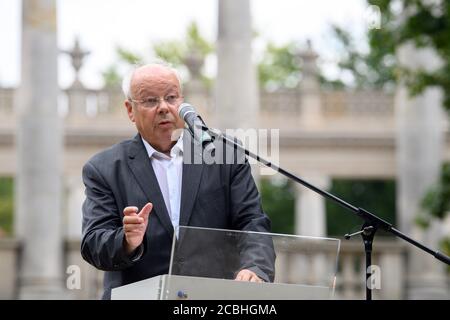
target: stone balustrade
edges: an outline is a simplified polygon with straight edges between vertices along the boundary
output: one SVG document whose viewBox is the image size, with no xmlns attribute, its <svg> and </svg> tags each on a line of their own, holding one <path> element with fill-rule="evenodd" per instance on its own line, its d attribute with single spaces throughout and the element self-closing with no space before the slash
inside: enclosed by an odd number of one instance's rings
<svg viewBox="0 0 450 320">
<path fill-rule="evenodd" d="M 325 91 L 321 93 L 323 115 L 327 117 L 350 117 L 355 118 L 366 116 L 374 118 L 392 118 L 394 115 L 394 98 L 392 94 L 376 90 L 364 90 L 360 91 Z"/>
<path fill-rule="evenodd" d="M 378 265 L 381 271 L 381 289 L 373 292 L 374 299 L 404 299 L 404 267 L 407 244 L 387 239 L 379 238 L 374 243 L 373 264 Z M 364 253 L 362 242 L 357 240 L 342 241 L 338 261 L 338 271 L 336 279 L 335 299 L 364 299 L 365 293 Z M 85 262 L 80 255 L 80 240 L 75 240 L 66 241 L 65 259 L 66 263 L 66 280 L 72 275 L 67 272 L 69 266 L 75 266 L 79 267 L 81 277 L 80 282 L 80 289 L 67 290 L 66 298 L 75 299 L 100 299 L 102 291 L 103 272 L 96 269 Z M 0 299 L 16 299 L 16 287 L 18 265 L 17 256 L 19 245 L 17 240 L 8 238 L 0 238 L 0 271 L 2 275 L 0 279 Z M 295 249 L 284 252 L 277 257 L 277 270 L 285 277 L 279 281 L 292 281 L 292 279 L 300 279 L 304 283 L 311 283 L 313 275 L 314 268 L 300 268 L 296 259 L 297 253 Z M 332 252 L 325 253 L 328 266 L 334 266 L 337 258 Z M 305 270 L 311 270 L 309 274 L 301 273 Z M 321 252 L 317 256 L 325 254 Z"/>
<path fill-rule="evenodd" d="M 322 106 L 322 117 L 327 118 L 351 118 L 356 119 L 361 117 L 382 118 L 392 118 L 394 114 L 394 100 L 392 94 L 376 91 L 322 91 L 320 95 Z M 123 113 L 123 95 L 119 88 L 97 90 L 82 88 L 65 89 L 60 92 L 58 107 L 61 116 L 66 118 L 77 117 L 98 118 L 103 116 Z M 260 112 L 274 116 L 302 116 L 302 93 L 295 89 L 282 89 L 273 92 L 261 91 L 260 96 Z M 11 116 L 14 112 L 14 100 L 15 88 L 0 88 L 0 117 Z M 187 100 L 191 96 L 202 96 L 204 103 L 211 104 L 213 100 L 208 91 L 202 90 L 199 94 L 191 89 L 187 95 Z M 213 111 L 213 105 L 199 106 L 209 113 Z"/>
<path fill-rule="evenodd" d="M 18 240 L 11 238 L 0 238 L 0 300 L 13 299 L 17 297 L 18 259 L 18 255 L 20 248 Z"/>
</svg>

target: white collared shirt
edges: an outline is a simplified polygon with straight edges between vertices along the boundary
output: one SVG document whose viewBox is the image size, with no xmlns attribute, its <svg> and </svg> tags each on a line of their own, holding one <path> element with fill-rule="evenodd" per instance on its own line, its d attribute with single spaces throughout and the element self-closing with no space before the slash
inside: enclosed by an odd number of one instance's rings
<svg viewBox="0 0 450 320">
<path fill-rule="evenodd" d="M 146 141 L 142 138 L 145 147 L 152 164 L 159 186 L 163 196 L 166 207 L 174 229 L 178 231 L 180 212 L 182 178 L 183 156 L 183 135 L 182 133 L 176 144 L 172 148 L 169 156 L 156 150 Z"/>
</svg>

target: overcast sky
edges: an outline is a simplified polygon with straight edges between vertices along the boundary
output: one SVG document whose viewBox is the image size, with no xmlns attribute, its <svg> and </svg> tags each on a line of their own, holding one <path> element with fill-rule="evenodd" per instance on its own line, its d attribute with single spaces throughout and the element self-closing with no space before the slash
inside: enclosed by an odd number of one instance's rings
<svg viewBox="0 0 450 320">
<path fill-rule="evenodd" d="M 200 32 L 210 41 L 215 41 L 217 32 L 217 0 L 57 0 L 58 26 L 58 44 L 61 49 L 71 49 L 75 36 L 80 36 L 81 46 L 92 52 L 86 60 L 81 73 L 81 80 L 88 87 L 97 88 L 102 85 L 101 72 L 116 60 L 115 49 L 117 45 L 149 57 L 152 41 L 175 39 L 182 39 L 189 22 L 196 21 L 200 28 Z M 256 51 L 268 40 L 281 44 L 291 40 L 303 42 L 308 38 L 312 39 L 315 48 L 320 54 L 324 61 L 331 61 L 336 58 L 330 38 L 330 24 L 335 23 L 351 31 L 358 37 L 362 36 L 367 27 L 365 16 L 367 5 L 364 0 L 347 0 L 343 1 L 329 0 L 253 0 L 251 4 L 254 29 L 261 35 L 254 43 Z M 21 0 L 0 0 L 0 86 L 16 86 L 20 80 L 20 48 Z M 68 57 L 61 56 L 59 60 L 59 82 L 62 87 L 67 87 L 74 78 Z M 215 67 L 214 63 L 209 63 L 209 73 L 214 73 Z"/>
</svg>

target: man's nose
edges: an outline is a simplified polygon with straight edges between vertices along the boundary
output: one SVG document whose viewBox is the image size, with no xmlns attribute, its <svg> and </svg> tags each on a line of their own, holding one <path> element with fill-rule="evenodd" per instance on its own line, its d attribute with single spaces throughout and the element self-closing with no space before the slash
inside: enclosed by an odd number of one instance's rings
<svg viewBox="0 0 450 320">
<path fill-rule="evenodd" d="M 158 106 L 158 113 L 165 113 L 169 112 L 169 107 L 168 103 L 165 99 L 161 99 Z"/>
</svg>

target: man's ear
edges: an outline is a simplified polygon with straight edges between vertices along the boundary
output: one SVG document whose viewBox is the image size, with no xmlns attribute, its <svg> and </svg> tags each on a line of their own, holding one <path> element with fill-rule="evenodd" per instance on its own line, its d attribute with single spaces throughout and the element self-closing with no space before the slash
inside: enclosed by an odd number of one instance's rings
<svg viewBox="0 0 450 320">
<path fill-rule="evenodd" d="M 133 111 L 133 107 L 131 102 L 128 100 L 125 101 L 125 106 L 127 110 L 127 112 L 129 119 L 133 122 L 135 122 Z"/>
</svg>

